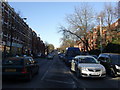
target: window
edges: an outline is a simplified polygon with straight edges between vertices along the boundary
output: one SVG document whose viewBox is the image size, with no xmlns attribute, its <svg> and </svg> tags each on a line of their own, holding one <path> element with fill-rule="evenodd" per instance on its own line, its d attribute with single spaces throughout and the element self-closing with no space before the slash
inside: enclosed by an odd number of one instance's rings
<svg viewBox="0 0 120 90">
<path fill-rule="evenodd" d="M 30 63 L 29 59 L 25 59 L 25 64 L 27 65 L 31 64 Z"/>
<path fill-rule="evenodd" d="M 6 65 L 22 65 L 23 63 L 23 59 L 13 58 L 8 59 L 10 58 L 6 59 L 8 60 L 4 60 L 3 64 Z"/>
<path fill-rule="evenodd" d="M 120 55 L 112 55 L 111 58 L 112 59 L 112 63 L 116 64 L 120 64 Z"/>
<path fill-rule="evenodd" d="M 88 57 L 83 57 L 79 58 L 79 63 L 98 63 L 94 58 Z"/>
<path fill-rule="evenodd" d="M 30 63 L 33 64 L 34 62 L 35 61 L 31 58 L 29 58 Z"/>
</svg>

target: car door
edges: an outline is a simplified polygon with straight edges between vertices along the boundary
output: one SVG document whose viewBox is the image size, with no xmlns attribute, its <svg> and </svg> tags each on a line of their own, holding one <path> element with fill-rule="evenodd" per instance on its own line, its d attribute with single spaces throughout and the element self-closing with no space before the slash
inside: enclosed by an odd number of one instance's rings
<svg viewBox="0 0 120 90">
<path fill-rule="evenodd" d="M 37 61 L 35 61 L 32 57 L 31 59 L 34 66 L 34 70 L 35 72 L 33 73 L 37 73 L 39 69 L 39 66 Z"/>
<path fill-rule="evenodd" d="M 31 58 L 29 58 L 31 69 L 33 74 L 36 73 L 36 64 L 35 64 L 33 59 Z"/>
<path fill-rule="evenodd" d="M 72 64 L 71 70 L 72 69 L 74 72 L 78 66 L 78 58 L 74 58 L 76 59 L 73 59 L 71 64 Z"/>
<path fill-rule="evenodd" d="M 102 64 L 103 66 L 107 66 L 105 65 L 106 63 L 106 57 L 102 56 L 101 55 L 98 59 L 99 62 L 100 60 L 100 64 Z"/>
<path fill-rule="evenodd" d="M 32 73 L 33 72 L 30 60 L 28 59 L 30 58 L 26 58 L 24 59 L 25 63 L 24 61 L 25 65 L 25 67 L 29 73 Z"/>
<path fill-rule="evenodd" d="M 111 61 L 109 56 L 106 56 L 105 59 L 105 65 L 107 69 L 110 69 L 111 65 Z"/>
<path fill-rule="evenodd" d="M 75 59 L 73 59 L 71 63 L 71 70 L 74 71 L 75 71 Z"/>
</svg>

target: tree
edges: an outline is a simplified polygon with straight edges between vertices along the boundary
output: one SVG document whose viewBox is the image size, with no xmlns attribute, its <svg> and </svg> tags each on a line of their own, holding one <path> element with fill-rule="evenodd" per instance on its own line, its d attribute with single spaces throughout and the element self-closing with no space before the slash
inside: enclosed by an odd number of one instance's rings
<svg viewBox="0 0 120 90">
<path fill-rule="evenodd" d="M 49 52 L 49 53 L 53 51 L 55 49 L 53 44 L 48 44 Z"/>
<path fill-rule="evenodd" d="M 111 3 L 106 4 L 104 6 L 104 10 L 103 11 L 104 15 L 103 20 L 104 18 L 103 22 L 104 20 L 103 24 L 108 27 L 106 27 L 107 29 L 107 35 L 109 38 L 109 40 L 107 41 L 112 42 L 113 38 L 112 40 L 112 29 L 113 29 L 111 24 L 115 22 L 116 19 L 118 19 L 117 15 L 119 15 L 115 13 L 117 12 L 118 13 L 117 11 L 119 10 L 117 8 L 112 6 Z"/>
<path fill-rule="evenodd" d="M 74 36 L 74 39 L 79 40 L 81 40 L 85 45 L 87 52 L 89 47 L 90 50 L 92 48 L 90 48 L 88 43 L 87 32 L 91 30 L 92 30 L 93 26 L 94 28 L 94 23 L 92 22 L 93 18 L 92 18 L 94 15 L 93 10 L 87 3 L 85 4 L 82 3 L 81 7 L 75 7 L 74 12 L 74 13 L 67 16 L 66 19 L 68 24 L 69 24 L 68 28 L 64 27 L 65 26 L 60 26 L 60 31 L 58 32 L 63 32 L 63 37 L 69 37 L 69 38 Z"/>
<path fill-rule="evenodd" d="M 66 50 L 67 47 L 74 47 L 75 41 L 70 39 L 62 38 L 61 37 L 62 44 L 60 46 L 60 51 L 62 51 L 62 52 Z"/>
</svg>

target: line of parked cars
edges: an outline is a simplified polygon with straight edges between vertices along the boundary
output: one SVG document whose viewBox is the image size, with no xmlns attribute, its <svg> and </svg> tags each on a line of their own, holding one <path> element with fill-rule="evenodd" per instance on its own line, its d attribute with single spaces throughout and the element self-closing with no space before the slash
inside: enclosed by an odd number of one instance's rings
<svg viewBox="0 0 120 90">
<path fill-rule="evenodd" d="M 108 53 L 103 53 L 98 56 L 98 57 L 95 55 L 90 55 L 87 53 L 86 55 L 84 52 L 84 54 L 80 52 L 79 48 L 69 47 L 66 51 L 66 53 L 61 53 L 59 54 L 59 58 L 64 61 L 67 66 L 69 66 L 71 71 L 75 72 L 77 77 L 99 77 L 103 78 L 106 77 L 106 74 L 111 75 L 113 77 L 119 76 L 120 74 L 120 54 Z"/>
</svg>

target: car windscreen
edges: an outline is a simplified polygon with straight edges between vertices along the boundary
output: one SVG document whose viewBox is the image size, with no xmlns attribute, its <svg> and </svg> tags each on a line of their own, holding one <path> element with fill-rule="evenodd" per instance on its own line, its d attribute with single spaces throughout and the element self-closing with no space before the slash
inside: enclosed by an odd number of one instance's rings
<svg viewBox="0 0 120 90">
<path fill-rule="evenodd" d="M 98 61 L 93 58 L 89 57 L 83 57 L 79 58 L 79 63 L 94 63 L 98 64 Z"/>
<path fill-rule="evenodd" d="M 13 58 L 15 59 L 7 59 L 2 62 L 3 65 L 22 65 L 23 63 L 23 59 L 21 59 L 15 58 L 17 59 Z"/>
<path fill-rule="evenodd" d="M 78 49 L 70 49 L 72 50 L 68 50 L 66 54 L 68 57 L 74 57 L 78 55 L 80 55 L 80 50 Z"/>
<path fill-rule="evenodd" d="M 112 63 L 116 64 L 120 64 L 120 55 L 112 55 L 111 58 L 112 59 Z"/>
</svg>

